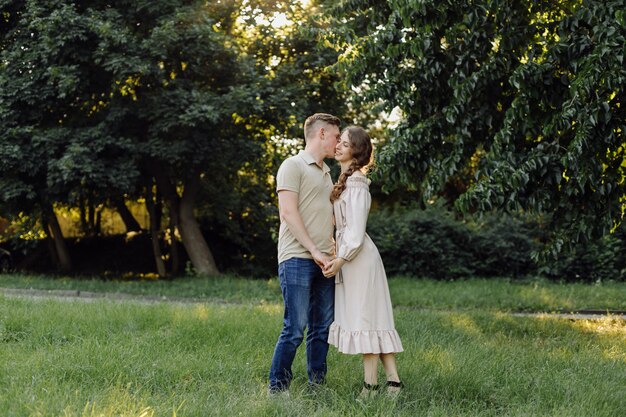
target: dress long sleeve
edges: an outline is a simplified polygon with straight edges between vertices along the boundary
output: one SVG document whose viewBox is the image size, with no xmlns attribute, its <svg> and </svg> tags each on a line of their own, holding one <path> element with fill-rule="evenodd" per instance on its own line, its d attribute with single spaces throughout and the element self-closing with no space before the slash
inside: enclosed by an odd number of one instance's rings
<svg viewBox="0 0 626 417">
<path fill-rule="evenodd" d="M 341 238 L 339 240 L 339 244 L 337 256 L 350 261 L 358 254 L 362 247 L 365 238 L 367 221 L 371 204 L 371 197 L 366 178 L 360 177 L 352 177 L 348 179 L 346 186 L 345 195 L 341 197 L 345 200 L 345 206 L 341 207 L 345 212 L 345 223 Z"/>
</svg>

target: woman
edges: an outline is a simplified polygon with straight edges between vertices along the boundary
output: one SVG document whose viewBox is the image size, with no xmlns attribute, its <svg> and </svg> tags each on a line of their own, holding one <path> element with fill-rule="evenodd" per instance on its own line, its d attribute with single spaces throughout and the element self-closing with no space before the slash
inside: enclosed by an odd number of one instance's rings
<svg viewBox="0 0 626 417">
<path fill-rule="evenodd" d="M 364 176 L 372 157 L 372 145 L 368 134 L 362 127 L 350 126 L 343 131 L 336 149 L 335 159 L 340 163 L 342 172 L 331 194 L 336 224 L 336 257 L 323 269 L 326 277 L 336 276 L 335 305 L 335 317 L 330 329 L 329 344 L 336 346 L 340 352 L 348 354 L 362 354 L 364 363 L 364 387 L 360 397 L 370 397 L 378 388 L 378 360 L 381 359 L 387 378 L 387 393 L 393 396 L 398 394 L 402 386 L 396 368 L 395 353 L 404 351 L 399 336 L 394 326 L 393 315 L 386 275 L 378 250 L 366 232 L 366 225 L 371 202 L 369 190 L 369 180 Z"/>
</svg>

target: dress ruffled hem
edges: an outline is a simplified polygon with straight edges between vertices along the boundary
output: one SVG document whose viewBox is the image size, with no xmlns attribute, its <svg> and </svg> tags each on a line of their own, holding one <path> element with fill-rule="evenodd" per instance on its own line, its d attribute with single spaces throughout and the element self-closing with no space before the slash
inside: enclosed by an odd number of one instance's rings
<svg viewBox="0 0 626 417">
<path fill-rule="evenodd" d="M 338 348 L 339 352 L 347 354 L 377 354 L 396 353 L 403 352 L 403 348 L 398 334 L 396 330 L 370 330 L 348 331 L 341 329 L 340 325 L 335 322 L 330 325 L 328 343 Z"/>
</svg>

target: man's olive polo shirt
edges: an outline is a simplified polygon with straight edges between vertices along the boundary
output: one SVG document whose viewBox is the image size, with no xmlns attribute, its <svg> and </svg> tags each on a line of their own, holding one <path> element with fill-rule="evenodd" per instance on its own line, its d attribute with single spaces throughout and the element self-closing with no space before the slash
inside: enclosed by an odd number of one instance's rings
<svg viewBox="0 0 626 417">
<path fill-rule="evenodd" d="M 330 201 L 330 196 L 333 186 L 329 168 L 324 162 L 321 168 L 307 151 L 302 151 L 297 155 L 286 159 L 280 166 L 277 176 L 277 192 L 284 190 L 292 191 L 298 193 L 298 203 L 299 211 L 308 234 L 321 252 L 329 254 L 334 254 L 333 225 L 333 207 Z M 281 220 L 278 243 L 278 263 L 295 257 L 312 259 L 312 255 L 299 243 L 290 231 L 286 223 Z"/>
</svg>

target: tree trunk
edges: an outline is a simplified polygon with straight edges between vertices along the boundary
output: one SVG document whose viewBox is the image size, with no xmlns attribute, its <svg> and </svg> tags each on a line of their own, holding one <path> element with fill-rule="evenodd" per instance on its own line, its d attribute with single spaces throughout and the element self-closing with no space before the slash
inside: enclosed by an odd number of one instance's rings
<svg viewBox="0 0 626 417">
<path fill-rule="evenodd" d="M 102 232 L 102 227 L 101 229 L 102 223 L 102 215 L 103 207 L 101 206 L 97 209 L 96 213 L 96 217 L 95 221 L 94 232 L 95 236 L 101 236 Z"/>
<path fill-rule="evenodd" d="M 178 240 L 178 230 L 177 223 L 174 223 L 173 216 L 170 215 L 170 222 L 169 226 L 170 234 L 170 249 L 171 267 L 171 271 L 173 275 L 178 275 L 180 272 L 180 254 Z"/>
<path fill-rule="evenodd" d="M 80 193 L 79 202 L 80 219 L 81 229 L 82 231 L 84 236 L 88 236 L 89 234 L 89 228 L 87 218 L 87 213 L 85 197 L 83 193 L 82 192 Z"/>
<path fill-rule="evenodd" d="M 126 232 L 141 232 L 141 227 L 138 222 L 128 208 L 125 203 L 124 199 L 120 197 L 115 198 L 113 202 L 121 218 L 124 223 L 126 228 Z"/>
<path fill-rule="evenodd" d="M 51 206 L 46 208 L 46 221 L 48 228 L 49 235 L 51 236 L 54 243 L 55 253 L 58 260 L 58 265 L 61 272 L 70 272 L 72 269 L 71 259 L 57 218 L 52 207 Z"/>
<path fill-rule="evenodd" d="M 194 204 L 200 185 L 200 176 L 195 176 L 185 184 L 183 195 L 180 201 L 180 210 L 179 225 L 182 240 L 191 261 L 196 271 L 201 274 L 210 275 L 217 275 L 219 272 L 213 256 L 201 232 L 201 230 L 193 212 Z"/>
<path fill-rule="evenodd" d="M 163 192 L 168 205 L 169 213 L 170 247 L 170 256 L 172 263 L 172 273 L 177 274 L 180 270 L 180 260 L 178 242 L 178 237 L 180 230 L 179 223 L 180 225 L 180 210 L 179 197 L 174 186 L 173 186 L 169 180 L 162 175 L 159 175 L 159 179 L 156 181 L 160 182 L 160 188 L 163 187 Z"/>
<path fill-rule="evenodd" d="M 53 264 L 57 270 L 60 269 L 59 261 L 53 239 L 49 231 L 50 229 L 48 223 L 47 217 L 45 214 L 41 216 L 41 220 L 43 229 L 46 236 L 46 241 L 48 249 L 49 254 Z"/>
<path fill-rule="evenodd" d="M 161 247 L 159 234 L 161 213 L 162 209 L 161 198 L 157 188 L 156 199 L 154 199 L 154 195 L 152 189 L 153 185 L 151 180 L 146 187 L 146 206 L 149 214 L 150 224 L 150 233 L 153 253 L 155 261 L 157 272 L 160 277 L 166 277 L 167 273 Z"/>
<path fill-rule="evenodd" d="M 163 171 L 157 168 L 154 171 L 157 182 L 167 202 L 172 220 L 180 232 L 182 243 L 196 272 L 200 274 L 209 275 L 218 275 L 219 271 L 209 247 L 202 234 L 193 212 L 193 208 L 195 200 L 200 184 L 200 175 L 195 175 L 185 184 L 182 198 L 179 196 L 175 186 L 167 175 Z"/>
<path fill-rule="evenodd" d="M 89 236 L 94 236 L 95 234 L 95 210 L 96 212 L 95 205 L 94 200 L 95 200 L 93 192 L 89 192 L 88 197 L 88 220 L 89 232 Z"/>
</svg>

